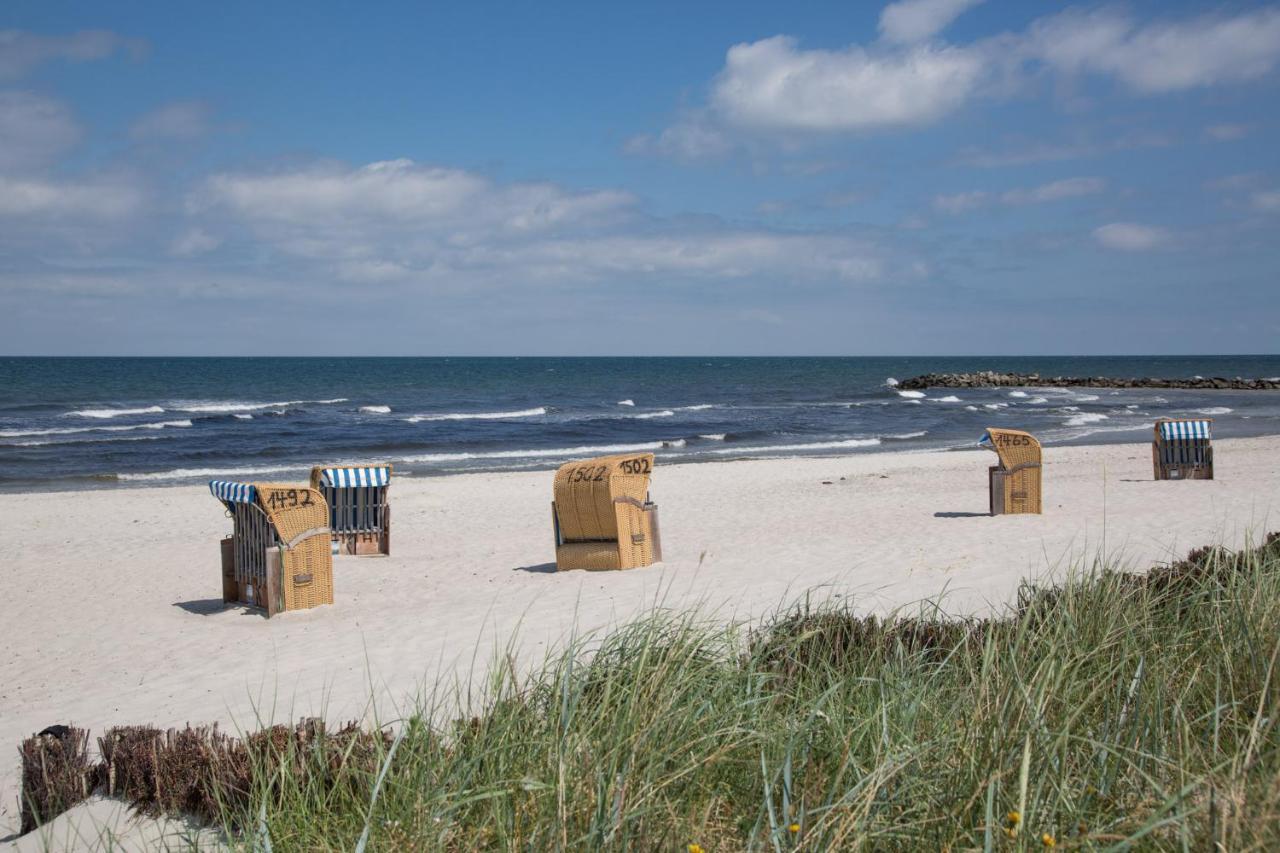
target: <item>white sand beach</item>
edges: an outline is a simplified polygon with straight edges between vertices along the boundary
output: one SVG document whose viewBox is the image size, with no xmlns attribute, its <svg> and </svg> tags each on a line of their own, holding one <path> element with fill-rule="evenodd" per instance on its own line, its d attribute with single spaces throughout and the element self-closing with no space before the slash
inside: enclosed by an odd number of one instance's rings
<svg viewBox="0 0 1280 853">
<path fill-rule="evenodd" d="M 1149 444 L 1045 448 L 1043 516 L 987 516 L 987 450 L 656 466 L 651 494 L 660 507 L 664 564 L 615 573 L 554 572 L 550 511 L 551 471 L 397 479 L 392 486 L 392 557 L 335 558 L 336 605 L 265 619 L 258 611 L 222 605 L 218 543 L 231 524 L 204 486 L 2 495 L 5 590 L 0 609 L 0 839 L 17 830 L 18 742 L 50 723 L 73 723 L 99 734 L 110 725 L 131 723 L 255 725 L 255 714 L 280 721 L 322 713 L 335 720 L 365 717 L 374 696 L 381 720 L 393 719 L 425 683 L 484 665 L 494 646 L 518 632 L 521 654 L 536 655 L 561 640 L 574 622 L 583 630 L 599 629 L 654 605 L 713 608 L 724 618 L 754 618 L 809 590 L 852 597 L 857 607 L 881 612 L 945 594 L 948 611 L 973 612 L 1010 599 L 1020 581 L 1049 575 L 1104 554 L 1141 569 L 1210 542 L 1238 546 L 1280 525 L 1280 437 L 1216 441 L 1216 481 L 1153 482 Z"/>
</svg>

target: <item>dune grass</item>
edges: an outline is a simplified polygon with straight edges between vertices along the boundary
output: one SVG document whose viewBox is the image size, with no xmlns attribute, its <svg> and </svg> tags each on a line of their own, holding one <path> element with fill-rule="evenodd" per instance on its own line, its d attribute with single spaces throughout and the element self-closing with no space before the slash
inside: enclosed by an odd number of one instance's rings
<svg viewBox="0 0 1280 853">
<path fill-rule="evenodd" d="M 911 619 L 872 620 L 834 605 L 801 606 L 775 615 L 763 627 L 723 626 L 687 613 L 661 613 L 567 650 L 523 676 L 502 660 L 491 669 L 482 713 L 440 728 L 425 715 L 404 722 L 376 759 L 321 773 L 281 772 L 281 761 L 262 761 L 246 795 L 224 804 L 220 820 L 234 837 L 275 849 L 461 850 L 478 849 L 790 850 L 1133 849 L 1280 849 L 1280 758 L 1276 726 L 1280 637 L 1280 539 L 1236 554 L 1212 549 L 1144 577 L 1100 571 L 1050 589 L 1024 588 L 1010 612 L 989 620 L 950 620 L 926 612 Z"/>
</svg>

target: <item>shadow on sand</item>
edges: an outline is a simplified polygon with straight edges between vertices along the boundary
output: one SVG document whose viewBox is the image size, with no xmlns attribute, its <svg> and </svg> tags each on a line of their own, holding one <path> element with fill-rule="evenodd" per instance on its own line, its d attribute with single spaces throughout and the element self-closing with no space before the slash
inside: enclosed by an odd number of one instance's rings
<svg viewBox="0 0 1280 853">
<path fill-rule="evenodd" d="M 266 618 L 266 612 L 263 608 L 249 606 L 242 603 L 226 602 L 220 599 L 201 599 L 177 602 L 172 605 L 189 613 L 202 616 L 212 615 L 230 609 L 241 609 L 244 615 L 252 615 Z"/>
<path fill-rule="evenodd" d="M 516 567 L 512 571 L 520 571 L 534 573 L 554 573 L 557 571 L 555 562 Z"/>
</svg>

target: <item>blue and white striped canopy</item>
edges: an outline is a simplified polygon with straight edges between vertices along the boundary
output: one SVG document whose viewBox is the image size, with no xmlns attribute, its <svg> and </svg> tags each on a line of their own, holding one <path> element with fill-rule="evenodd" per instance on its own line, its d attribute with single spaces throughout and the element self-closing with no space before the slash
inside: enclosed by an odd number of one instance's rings
<svg viewBox="0 0 1280 853">
<path fill-rule="evenodd" d="M 256 491 L 254 486 L 250 484 L 228 481 L 212 480 L 209 484 L 211 493 L 221 501 L 235 503 L 250 503 L 254 501 L 256 496 Z"/>
<path fill-rule="evenodd" d="M 326 468 L 322 470 L 321 479 L 321 485 L 329 487 L 384 486 L 389 484 L 391 469 L 387 465 L 377 467 L 356 467 Z"/>
<path fill-rule="evenodd" d="M 1189 440 L 1198 439 L 1211 440 L 1211 422 L 1206 420 L 1162 422 L 1159 425 L 1161 435 L 1164 440 Z"/>
<path fill-rule="evenodd" d="M 979 446 L 985 446 L 991 444 L 991 438 L 989 432 L 984 432 L 978 443 Z"/>
</svg>

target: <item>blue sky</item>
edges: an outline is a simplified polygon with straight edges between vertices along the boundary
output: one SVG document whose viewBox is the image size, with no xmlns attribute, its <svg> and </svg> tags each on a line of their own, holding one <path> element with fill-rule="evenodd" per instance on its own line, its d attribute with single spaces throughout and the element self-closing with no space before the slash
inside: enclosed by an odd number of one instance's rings
<svg viewBox="0 0 1280 853">
<path fill-rule="evenodd" d="M 905 0 L 890 4 L 457 4 L 84 4 L 8 2 L 0 17 L 0 352 L 14 354 L 816 354 L 1276 352 L 1280 325 L 1280 3 L 1027 3 L 972 0 Z"/>
</svg>

